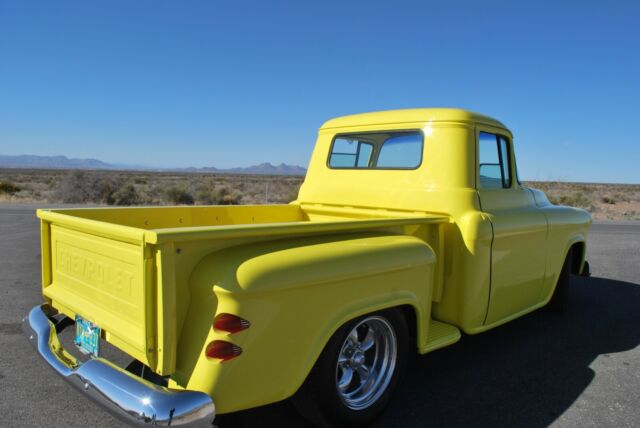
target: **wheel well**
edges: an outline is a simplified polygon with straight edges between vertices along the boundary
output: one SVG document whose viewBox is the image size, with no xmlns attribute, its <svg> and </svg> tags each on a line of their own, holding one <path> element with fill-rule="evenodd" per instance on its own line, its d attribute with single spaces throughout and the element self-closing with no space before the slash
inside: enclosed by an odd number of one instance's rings
<svg viewBox="0 0 640 428">
<path fill-rule="evenodd" d="M 572 252 L 571 269 L 571 274 L 579 274 L 581 265 L 583 258 L 585 249 L 585 245 L 583 242 L 579 242 L 572 245 L 571 248 Z"/>
<path fill-rule="evenodd" d="M 403 305 L 399 307 L 406 321 L 409 335 L 410 346 L 416 346 L 417 340 L 417 322 L 415 310 L 411 305 Z"/>
</svg>

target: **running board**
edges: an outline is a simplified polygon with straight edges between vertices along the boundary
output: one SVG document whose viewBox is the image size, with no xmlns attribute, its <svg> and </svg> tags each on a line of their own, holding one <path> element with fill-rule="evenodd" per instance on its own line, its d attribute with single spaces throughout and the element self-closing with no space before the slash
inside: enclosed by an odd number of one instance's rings
<svg viewBox="0 0 640 428">
<path fill-rule="evenodd" d="M 420 350 L 421 355 L 455 343 L 460 340 L 461 336 L 460 330 L 455 326 L 434 320 L 431 320 L 429 326 L 427 342 L 426 346 Z"/>
</svg>

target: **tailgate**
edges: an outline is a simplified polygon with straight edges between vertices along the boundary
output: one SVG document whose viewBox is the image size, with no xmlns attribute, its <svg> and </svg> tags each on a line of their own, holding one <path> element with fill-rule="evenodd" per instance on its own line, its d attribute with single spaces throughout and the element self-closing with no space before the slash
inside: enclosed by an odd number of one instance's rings
<svg viewBox="0 0 640 428">
<path fill-rule="evenodd" d="M 78 315 L 98 325 L 102 330 L 102 338 L 116 346 L 133 357 L 154 368 L 156 364 L 154 351 L 156 326 L 153 299 L 152 257 L 145 258 L 144 230 L 122 226 L 101 224 L 92 226 L 87 220 L 59 214 L 54 212 L 39 211 L 38 215 L 42 218 L 42 248 L 43 294 L 55 308 L 72 318 Z M 110 231 L 104 226 L 109 226 L 114 229 Z"/>
</svg>

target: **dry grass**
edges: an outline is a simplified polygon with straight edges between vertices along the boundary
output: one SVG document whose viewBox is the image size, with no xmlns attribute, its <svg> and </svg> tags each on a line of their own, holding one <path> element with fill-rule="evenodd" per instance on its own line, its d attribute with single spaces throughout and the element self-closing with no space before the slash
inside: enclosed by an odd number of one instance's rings
<svg viewBox="0 0 640 428">
<path fill-rule="evenodd" d="M 107 171 L 0 169 L 0 201 L 20 203 L 67 203 L 80 204 L 85 203 L 109 205 L 184 205 L 287 203 L 295 199 L 303 177 L 293 176 L 272 176 L 159 172 L 131 171 Z"/>
<path fill-rule="evenodd" d="M 86 171 L 7 169 L 0 169 L 0 202 L 30 203 L 87 203 L 109 205 L 184 205 L 288 203 L 296 198 L 303 177 L 291 176 L 274 176 L 131 171 Z M 595 219 L 627 220 L 640 220 L 640 185 L 572 183 L 560 182 L 526 182 L 529 186 L 542 189 L 553 203 L 580 207 L 589 210 Z"/>
<path fill-rule="evenodd" d="M 626 184 L 571 183 L 563 182 L 527 182 L 526 184 L 544 191 L 552 203 L 567 205 L 583 208 L 589 211 L 595 219 L 604 220 L 640 220 L 640 185 Z"/>
</svg>

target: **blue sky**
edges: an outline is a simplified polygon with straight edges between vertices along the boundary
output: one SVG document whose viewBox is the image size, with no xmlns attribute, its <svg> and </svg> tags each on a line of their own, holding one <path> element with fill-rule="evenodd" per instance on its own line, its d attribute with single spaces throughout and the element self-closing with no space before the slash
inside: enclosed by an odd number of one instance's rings
<svg viewBox="0 0 640 428">
<path fill-rule="evenodd" d="M 514 132 L 520 175 L 524 179 L 640 183 L 640 2 L 636 2 L 390 1 L 251 2 L 243 1 L 0 1 L 0 154 L 33 154 L 96 158 L 109 162 L 159 166 L 244 166 L 264 162 L 307 165 L 318 127 L 329 118 L 345 114 L 386 109 L 435 106 L 468 108 L 500 119 Z"/>
</svg>

